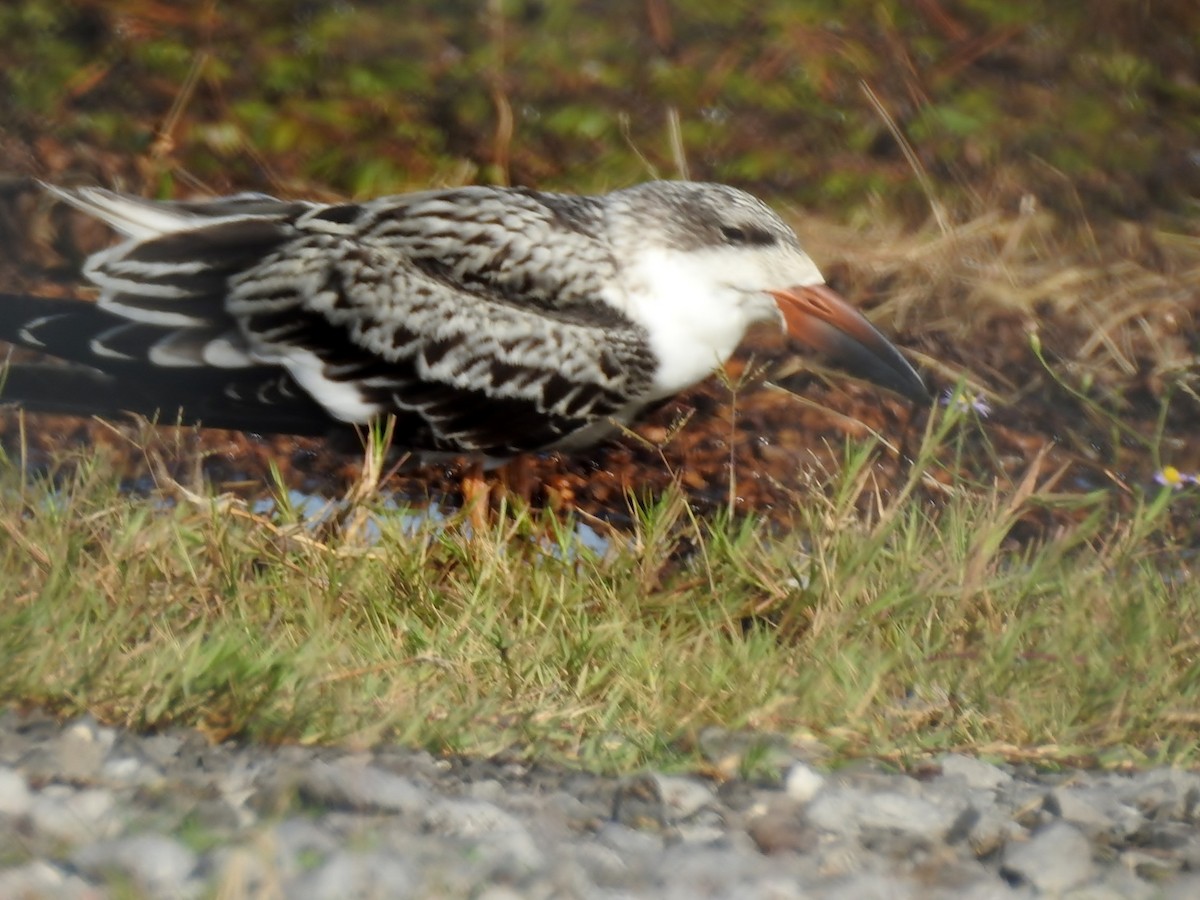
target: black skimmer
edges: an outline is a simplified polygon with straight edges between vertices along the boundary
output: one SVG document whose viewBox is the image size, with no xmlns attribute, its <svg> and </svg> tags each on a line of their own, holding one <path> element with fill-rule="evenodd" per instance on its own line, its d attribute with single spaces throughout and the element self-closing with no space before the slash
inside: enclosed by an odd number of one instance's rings
<svg viewBox="0 0 1200 900">
<path fill-rule="evenodd" d="M 766 205 L 743 191 L 717 184 L 660 180 L 598 196 L 563 195 L 517 188 L 473 187 L 429 191 L 344 204 L 286 201 L 255 193 L 197 202 L 156 202 L 97 188 L 47 189 L 123 234 L 125 240 L 88 258 L 83 274 L 99 289 L 98 301 L 0 296 L 0 338 L 73 364 L 13 366 L 0 386 L 0 400 L 36 409 L 87 415 L 132 412 L 161 419 L 265 433 L 320 434 L 395 414 L 397 446 L 425 457 L 453 454 L 498 461 L 528 451 L 573 450 L 594 444 L 647 409 L 705 378 L 730 357 L 752 323 L 776 321 L 795 339 L 874 383 L 918 401 L 927 397 L 921 379 L 900 353 L 866 318 L 830 289 L 788 225 Z"/>
</svg>

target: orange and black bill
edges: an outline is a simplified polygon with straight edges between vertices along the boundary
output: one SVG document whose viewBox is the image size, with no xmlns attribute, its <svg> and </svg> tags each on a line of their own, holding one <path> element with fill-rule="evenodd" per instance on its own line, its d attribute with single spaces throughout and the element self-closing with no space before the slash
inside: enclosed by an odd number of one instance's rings
<svg viewBox="0 0 1200 900">
<path fill-rule="evenodd" d="M 789 335 L 805 346 L 820 353 L 850 373 L 919 403 L 927 401 L 929 396 L 922 379 L 894 345 L 886 338 L 853 306 L 824 284 L 794 287 L 770 292 L 779 305 Z"/>
</svg>

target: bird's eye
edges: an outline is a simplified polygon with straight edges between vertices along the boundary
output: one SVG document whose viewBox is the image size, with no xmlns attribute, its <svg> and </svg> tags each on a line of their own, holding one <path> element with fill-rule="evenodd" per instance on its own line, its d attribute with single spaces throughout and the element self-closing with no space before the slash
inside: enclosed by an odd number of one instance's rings
<svg viewBox="0 0 1200 900">
<path fill-rule="evenodd" d="M 775 236 L 770 232 L 764 229 L 754 227 L 720 226 L 720 232 L 724 240 L 730 244 L 766 246 L 775 243 Z"/>
</svg>

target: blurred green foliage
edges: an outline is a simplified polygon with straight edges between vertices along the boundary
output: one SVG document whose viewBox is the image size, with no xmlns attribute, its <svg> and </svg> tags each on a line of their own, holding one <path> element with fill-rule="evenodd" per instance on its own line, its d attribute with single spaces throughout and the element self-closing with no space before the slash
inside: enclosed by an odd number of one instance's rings
<svg viewBox="0 0 1200 900">
<path fill-rule="evenodd" d="M 1200 194 L 1200 5 L 1191 0 L 1046 4 L 1029 0 L 691 0 L 545 0 L 304 2 L 273 0 L 246 4 L 152 0 L 8 0 L 0 10 L 0 129 L 26 146 L 42 146 L 42 167 L 19 173 L 56 176 L 47 140 L 94 176 L 113 177 L 111 160 L 139 156 L 143 188 L 165 189 L 182 175 L 210 186 L 370 195 L 438 183 L 505 181 L 579 190 L 612 188 L 657 174 L 675 177 L 684 159 L 691 177 L 733 182 L 775 198 L 847 214 L 880 208 L 922 216 L 929 206 L 895 135 L 862 86 L 870 87 L 937 186 L 939 198 L 969 213 L 1034 195 L 1042 204 L 1075 214 L 1144 217 L 1156 210 L 1184 211 Z M 169 123 L 171 142 L 155 139 Z"/>
</svg>

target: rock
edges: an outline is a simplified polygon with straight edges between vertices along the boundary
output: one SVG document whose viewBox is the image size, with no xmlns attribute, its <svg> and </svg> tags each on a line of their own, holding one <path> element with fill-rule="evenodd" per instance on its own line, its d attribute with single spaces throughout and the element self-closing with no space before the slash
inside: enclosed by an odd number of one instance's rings
<svg viewBox="0 0 1200 900">
<path fill-rule="evenodd" d="M 656 781 L 665 819 L 674 825 L 684 821 L 711 807 L 715 798 L 714 791 L 708 783 L 698 779 L 656 774 L 652 776 Z"/>
<path fill-rule="evenodd" d="M 485 847 L 492 856 L 491 867 L 519 872 L 542 865 L 543 854 L 523 824 L 515 817 L 493 804 L 469 799 L 444 799 L 434 803 L 423 816 L 423 826 L 435 834 L 471 840 L 477 848 Z"/>
<path fill-rule="evenodd" d="M 1095 869 L 1088 840 L 1078 828 L 1062 822 L 1056 822 L 1038 831 L 1024 844 L 1010 843 L 1005 848 L 1001 874 L 1016 885 L 1029 885 L 1041 893 L 1060 894 L 1082 885 L 1092 877 Z"/>
<path fill-rule="evenodd" d="M 1129 870 L 1141 877 L 1154 882 L 1159 882 L 1181 870 L 1185 861 L 1175 854 L 1145 850 L 1130 850 L 1124 851 L 1120 855 L 1120 862 Z"/>
<path fill-rule="evenodd" d="M 275 850 L 275 865 L 283 875 L 290 876 L 331 856 L 340 848 L 338 842 L 329 830 L 310 819 L 293 817 L 278 823 L 270 832 Z"/>
<path fill-rule="evenodd" d="M 608 811 L 601 811 L 564 790 L 556 790 L 549 794 L 538 798 L 543 810 L 549 808 L 556 815 L 561 817 L 565 824 L 572 828 L 579 829 L 596 826 Z M 509 800 L 513 799 L 511 791 L 506 789 L 504 794 Z M 527 806 L 527 811 L 534 811 Z"/>
<path fill-rule="evenodd" d="M 911 898 L 924 900 L 927 895 L 923 892 L 919 893 L 907 879 L 900 879 L 877 873 L 855 873 L 823 887 L 820 895 L 823 900 L 907 900 Z"/>
<path fill-rule="evenodd" d="M 1028 836 L 1026 829 L 1007 815 L 1004 811 L 994 806 L 988 806 L 980 810 L 975 810 L 975 814 L 968 820 L 963 822 L 965 839 L 976 857 L 982 857 L 992 854 L 1011 841 L 1026 841 Z"/>
<path fill-rule="evenodd" d="M 150 762 L 161 767 L 165 767 L 176 760 L 185 742 L 183 736 L 167 733 L 147 736 L 140 743 L 140 750 Z"/>
<path fill-rule="evenodd" d="M 0 898 L 122 895 L 180 898 L 208 896 L 361 897 L 511 897 L 710 898 L 916 897 L 934 900 L 1023 900 L 1037 896 L 1098 900 L 1200 897 L 1200 832 L 1196 827 L 1200 788 L 1192 773 L 1163 769 L 1137 775 L 999 767 L 951 754 L 916 777 L 867 761 L 825 774 L 793 759 L 779 780 L 735 778 L 718 788 L 705 778 L 651 773 L 620 779 L 520 759 L 435 758 L 396 747 L 352 755 L 321 747 L 214 744 L 195 732 L 149 737 L 123 731 L 114 741 L 87 719 L 67 725 L 0 712 L 0 849 Z M 107 745 L 92 786 L 83 789 L 56 781 L 60 749 Z M 247 801 L 264 812 L 259 819 L 246 813 Z"/>
<path fill-rule="evenodd" d="M 295 874 L 286 872 L 280 867 L 274 867 L 261 847 L 256 845 L 220 846 L 206 856 L 200 874 L 212 887 L 212 895 L 216 897 L 243 898 L 277 896 L 281 880 Z"/>
<path fill-rule="evenodd" d="M 1138 831 L 1144 823 L 1144 818 L 1138 810 L 1122 803 L 1108 791 L 1094 787 L 1076 786 L 1058 786 L 1046 795 L 1044 807 L 1049 813 L 1080 828 L 1091 837 L 1122 839 Z"/>
<path fill-rule="evenodd" d="M 1172 768 L 1151 771 L 1132 776 L 1122 788 L 1123 799 L 1152 820 L 1192 818 L 1200 802 L 1200 775 Z"/>
<path fill-rule="evenodd" d="M 149 767 L 144 766 L 141 761 L 133 757 L 125 756 L 126 757 L 109 758 L 103 763 L 99 776 L 106 782 L 137 783 L 153 783 L 154 777 L 145 777 L 144 773 L 150 773 Z"/>
<path fill-rule="evenodd" d="M 595 835 L 598 843 L 615 851 L 625 860 L 648 859 L 661 852 L 664 843 L 661 838 L 641 830 L 632 828 L 616 822 L 608 822 Z"/>
<path fill-rule="evenodd" d="M 301 776 L 296 788 L 307 801 L 339 808 L 417 814 L 429 805 L 429 797 L 425 792 L 404 778 L 368 764 L 366 759 L 347 757 L 332 763 L 314 761 Z"/>
<path fill-rule="evenodd" d="M 1171 883 L 1159 886 L 1158 900 L 1194 900 L 1200 896 L 1200 874 L 1190 873 Z"/>
<path fill-rule="evenodd" d="M 747 825 L 747 831 L 757 847 L 764 854 L 787 852 L 803 853 L 813 849 L 817 845 L 818 837 L 816 830 L 809 826 L 796 810 L 779 810 L 768 811 L 751 819 Z"/>
<path fill-rule="evenodd" d="M 777 860 L 745 855 L 728 848 L 701 848 L 682 845 L 667 846 L 654 870 L 662 886 L 658 891 L 648 892 L 643 887 L 642 896 L 658 896 L 680 900 L 707 897 L 758 898 L 777 896 L 792 898 L 803 896 L 794 882 L 790 884 L 782 877 L 785 873 Z"/>
<path fill-rule="evenodd" d="M 471 798 L 486 802 L 495 803 L 502 801 L 508 793 L 503 784 L 496 779 L 490 778 L 470 783 L 468 790 L 468 794 Z"/>
<path fill-rule="evenodd" d="M 417 887 L 409 861 L 388 854 L 376 852 L 366 853 L 339 851 L 314 871 L 294 880 L 285 892 L 286 896 L 300 900 L 384 900 L 388 898 L 408 898 L 414 896 Z"/>
<path fill-rule="evenodd" d="M 504 831 L 523 830 L 521 823 L 509 813 L 494 804 L 472 799 L 443 799 L 435 802 L 429 807 L 423 818 L 423 824 L 434 833 L 456 837 L 478 837 Z"/>
<path fill-rule="evenodd" d="M 901 837 L 901 844 L 930 844 L 945 840 L 963 810 L 937 805 L 921 797 L 887 791 L 873 792 L 855 788 L 829 788 L 818 795 L 806 810 L 808 820 L 819 829 L 836 834 L 860 836 L 866 844 L 894 843 L 890 838 Z M 888 847 L 889 852 L 907 852 L 904 846 L 897 845 Z"/>
<path fill-rule="evenodd" d="M 1013 779 L 1012 775 L 997 766 L 982 761 L 975 758 L 957 754 L 948 754 L 939 759 L 943 777 L 959 779 L 969 787 L 981 790 L 996 790 L 1011 783 Z"/>
<path fill-rule="evenodd" d="M 95 900 L 103 895 L 85 881 L 53 864 L 42 860 L 33 860 L 21 866 L 0 871 L 0 897 L 24 900 Z"/>
<path fill-rule="evenodd" d="M 831 838 L 827 835 L 821 835 L 815 849 L 816 862 L 815 870 L 824 879 L 836 879 L 862 871 L 875 856 L 865 850 L 856 838 L 848 836 L 836 836 Z"/>
<path fill-rule="evenodd" d="M 7 767 L 0 767 L 0 815 L 6 815 L 15 817 L 25 815 L 34 801 L 23 776 L 19 772 Z"/>
<path fill-rule="evenodd" d="M 159 897 L 181 897 L 186 893 L 185 884 L 196 867 L 196 855 L 173 838 L 157 834 L 143 834 L 130 837 L 93 843 L 78 849 L 71 856 L 72 863 L 81 871 L 99 880 L 114 870 L 127 877 L 149 895 Z"/>
<path fill-rule="evenodd" d="M 119 827 L 115 810 L 115 800 L 111 792 L 101 789 L 76 790 L 63 785 L 49 785 L 33 799 L 28 814 L 35 833 L 46 839 L 71 844 L 76 844 L 103 839 L 114 835 Z"/>
<path fill-rule="evenodd" d="M 648 831 L 661 831 L 667 826 L 667 815 L 658 780 L 652 775 L 643 775 L 628 778 L 621 782 L 614 794 L 612 813 L 612 819 L 631 828 Z"/>
<path fill-rule="evenodd" d="M 740 778 L 734 778 L 720 784 L 716 790 L 716 797 L 723 806 L 734 812 L 746 812 L 760 803 L 762 795 L 766 792 L 757 788 L 749 782 Z"/>
<path fill-rule="evenodd" d="M 797 762 L 791 766 L 785 778 L 784 786 L 786 794 L 794 800 L 800 803 L 809 803 L 825 785 L 827 780 L 825 776 L 805 763 Z"/>
<path fill-rule="evenodd" d="M 582 869 L 586 877 L 602 887 L 616 887 L 624 883 L 634 866 L 613 848 L 597 842 L 586 842 L 576 847 L 574 854 L 575 861 Z"/>
<path fill-rule="evenodd" d="M 102 728 L 88 715 L 66 726 L 57 743 L 56 750 L 58 761 L 57 775 L 61 780 L 85 782 L 95 779 L 115 741 L 115 730 L 108 728 Z"/>
<path fill-rule="evenodd" d="M 507 886 L 493 885 L 484 889 L 483 892 L 476 896 L 475 900 L 524 900 L 526 896 Z"/>
</svg>

